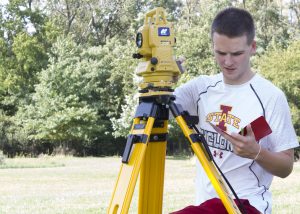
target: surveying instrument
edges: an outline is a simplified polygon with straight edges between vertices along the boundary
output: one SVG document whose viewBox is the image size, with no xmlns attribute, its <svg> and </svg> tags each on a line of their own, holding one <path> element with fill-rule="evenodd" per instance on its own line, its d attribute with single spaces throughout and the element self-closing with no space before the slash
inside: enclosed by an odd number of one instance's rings
<svg viewBox="0 0 300 214">
<path fill-rule="evenodd" d="M 110 214 L 127 214 L 128 212 L 136 183 L 139 175 L 140 180 L 139 187 L 138 210 L 138 214 L 162 214 L 162 209 L 165 161 L 167 140 L 169 112 L 171 112 L 176 120 L 200 162 L 227 211 L 231 214 L 236 213 L 241 213 L 231 196 L 229 189 L 236 195 L 226 179 L 221 173 L 214 161 L 204 137 L 199 131 L 196 126 L 198 117 L 189 115 L 188 111 L 184 111 L 180 105 L 175 103 L 175 98 L 172 87 L 175 83 L 182 70 L 180 62 L 175 60 L 173 54 L 173 48 L 175 41 L 173 25 L 166 20 L 166 15 L 163 8 L 157 8 L 146 13 L 145 17 L 144 24 L 139 30 L 136 36 L 136 44 L 139 52 L 132 57 L 144 60 L 137 65 L 136 74 L 142 77 L 143 81 L 139 85 L 139 104 L 136 110 L 131 130 L 128 136 L 122 159 L 122 164 L 120 170 L 107 213 Z"/>
</svg>

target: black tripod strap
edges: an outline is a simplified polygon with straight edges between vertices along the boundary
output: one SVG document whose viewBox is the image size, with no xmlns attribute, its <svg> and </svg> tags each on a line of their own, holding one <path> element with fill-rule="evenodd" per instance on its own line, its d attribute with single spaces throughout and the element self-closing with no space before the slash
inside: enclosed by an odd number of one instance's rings
<svg viewBox="0 0 300 214">
<path fill-rule="evenodd" d="M 240 210 L 243 214 L 247 214 L 247 212 L 243 204 L 236 193 L 232 186 L 222 171 L 217 164 L 213 158 L 212 159 L 212 161 L 216 167 L 220 174 L 222 176 L 229 188 L 236 199 L 238 203 L 238 206 Z M 200 134 L 200 132 L 196 126 L 197 125 L 193 125 L 193 129 L 200 135 L 202 136 L 202 144 L 206 145 L 207 146 L 203 146 L 207 149 L 208 147 L 208 151 L 205 151 L 210 154 L 211 154 L 211 158 L 212 156 L 213 157 L 210 151 L 207 142 L 202 134 Z"/>
<path fill-rule="evenodd" d="M 235 191 L 232 186 L 228 180 L 215 161 L 213 157 L 209 148 L 209 146 L 204 136 L 200 132 L 196 126 L 196 124 L 198 124 L 198 116 L 193 116 L 189 115 L 189 112 L 182 109 L 181 105 L 171 102 L 170 105 L 170 109 L 175 118 L 176 117 L 180 115 L 184 118 L 184 119 L 187 125 L 191 128 L 193 128 L 196 133 L 192 135 L 194 136 L 190 136 L 193 142 L 199 142 L 203 145 L 202 148 L 203 148 L 208 160 L 213 162 L 220 174 L 222 176 L 226 183 L 229 188 L 236 199 L 240 210 L 243 214 L 247 214 L 247 212 L 243 204 L 237 195 Z"/>
</svg>

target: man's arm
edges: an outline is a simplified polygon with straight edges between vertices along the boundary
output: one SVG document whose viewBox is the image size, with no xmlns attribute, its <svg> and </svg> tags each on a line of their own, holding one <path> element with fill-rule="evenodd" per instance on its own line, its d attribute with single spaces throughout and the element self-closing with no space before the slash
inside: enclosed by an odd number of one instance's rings
<svg viewBox="0 0 300 214">
<path fill-rule="evenodd" d="M 294 159 L 294 149 L 291 149 L 279 152 L 271 152 L 265 149 L 262 149 L 260 154 L 256 160 L 258 164 L 259 164 L 267 171 L 273 174 L 282 178 L 286 177 L 292 172 Z"/>
<path fill-rule="evenodd" d="M 251 159 L 255 160 L 262 167 L 267 171 L 276 176 L 283 178 L 287 177 L 291 173 L 293 168 L 294 158 L 294 149 L 289 149 L 284 151 L 278 152 L 272 152 L 260 147 L 260 145 L 256 142 L 255 137 L 250 125 L 247 125 L 247 135 L 243 136 L 237 133 L 233 133 L 230 135 L 224 135 L 222 136 L 232 143 L 234 153 L 242 157 Z"/>
</svg>

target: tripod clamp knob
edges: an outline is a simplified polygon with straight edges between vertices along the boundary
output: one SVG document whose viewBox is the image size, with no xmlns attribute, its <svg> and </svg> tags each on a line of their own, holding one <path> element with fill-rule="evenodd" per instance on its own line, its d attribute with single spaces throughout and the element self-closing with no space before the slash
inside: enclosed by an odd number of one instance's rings
<svg viewBox="0 0 300 214">
<path fill-rule="evenodd" d="M 150 61 L 152 65 L 156 65 L 158 63 L 158 59 L 156 57 L 152 57 L 150 60 Z"/>
</svg>

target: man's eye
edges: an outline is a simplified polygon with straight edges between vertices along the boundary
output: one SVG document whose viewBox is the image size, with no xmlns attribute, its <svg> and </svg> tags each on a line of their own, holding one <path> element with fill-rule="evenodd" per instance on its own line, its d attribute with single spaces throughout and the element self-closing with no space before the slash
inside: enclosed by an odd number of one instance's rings
<svg viewBox="0 0 300 214">
<path fill-rule="evenodd" d="M 233 56 L 238 56 L 244 53 L 242 52 L 235 52 L 237 53 L 232 53 Z"/>
<path fill-rule="evenodd" d="M 223 56 L 227 54 L 223 52 L 217 52 L 218 54 Z"/>
</svg>

